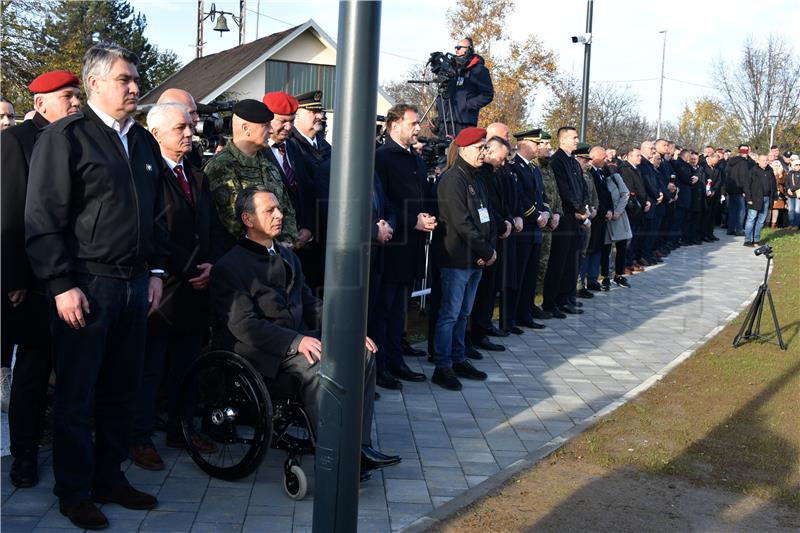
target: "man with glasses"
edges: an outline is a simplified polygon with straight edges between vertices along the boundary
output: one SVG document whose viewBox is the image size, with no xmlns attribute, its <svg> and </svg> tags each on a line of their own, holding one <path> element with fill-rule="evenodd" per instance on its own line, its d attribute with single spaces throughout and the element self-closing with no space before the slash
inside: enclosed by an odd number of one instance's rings
<svg viewBox="0 0 800 533">
<path fill-rule="evenodd" d="M 468 37 L 459 41 L 455 48 L 455 57 L 456 75 L 447 81 L 446 91 L 441 91 L 436 100 L 437 116 L 437 133 L 440 138 L 454 138 L 464 128 L 476 126 L 478 122 L 479 110 L 492 102 L 494 93 L 491 77 L 483 58 L 474 52 L 473 41 Z"/>
</svg>

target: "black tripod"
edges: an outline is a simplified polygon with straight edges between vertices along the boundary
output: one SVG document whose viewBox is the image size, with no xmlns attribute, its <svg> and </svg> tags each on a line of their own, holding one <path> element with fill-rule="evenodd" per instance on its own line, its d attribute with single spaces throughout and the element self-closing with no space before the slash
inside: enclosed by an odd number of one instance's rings
<svg viewBox="0 0 800 533">
<path fill-rule="evenodd" d="M 760 334 L 762 313 L 765 299 L 768 298 L 770 308 L 780 348 L 785 351 L 786 347 L 782 338 L 781 329 L 778 320 L 771 292 L 768 283 L 768 277 L 770 264 L 773 258 L 773 253 L 771 247 L 765 246 L 755 251 L 757 255 L 764 253 L 768 259 L 763 282 L 759 287 L 757 294 L 750 308 L 740 329 L 733 342 L 733 346 L 737 347 L 745 340 L 764 339 L 765 337 Z"/>
<path fill-rule="evenodd" d="M 407 83 L 411 84 L 434 85 L 438 88 L 438 92 L 420 118 L 421 123 L 425 120 L 432 111 L 438 100 L 442 101 L 442 115 L 440 118 L 443 126 L 442 131 L 437 132 L 438 138 L 442 140 L 450 140 L 456 135 L 452 106 L 446 80 L 408 80 Z"/>
</svg>

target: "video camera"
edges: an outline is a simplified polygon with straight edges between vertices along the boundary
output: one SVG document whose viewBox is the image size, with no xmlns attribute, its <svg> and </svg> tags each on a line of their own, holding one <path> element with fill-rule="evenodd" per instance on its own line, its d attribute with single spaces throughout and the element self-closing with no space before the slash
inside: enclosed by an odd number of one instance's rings
<svg viewBox="0 0 800 533">
<path fill-rule="evenodd" d="M 445 159 L 447 150 L 452 141 L 448 140 L 444 140 L 434 137 L 417 136 L 418 142 L 423 143 L 422 152 L 422 157 L 425 163 L 430 178 L 436 167 Z"/>
<path fill-rule="evenodd" d="M 430 67 L 431 72 L 436 76 L 436 80 L 439 85 L 445 85 L 451 80 L 458 76 L 459 64 L 458 57 L 451 53 L 437 52 L 431 52 L 427 65 Z"/>
<path fill-rule="evenodd" d="M 757 256 L 764 255 L 764 253 L 767 257 L 772 258 L 773 254 L 773 249 L 770 244 L 765 244 L 754 250 L 754 254 Z"/>
<path fill-rule="evenodd" d="M 220 136 L 232 137 L 232 111 L 235 101 L 226 101 L 224 102 L 217 102 L 210 104 L 198 104 L 197 109 L 200 119 L 196 128 L 195 134 L 198 138 L 204 156 L 212 156 L 220 142 Z"/>
</svg>

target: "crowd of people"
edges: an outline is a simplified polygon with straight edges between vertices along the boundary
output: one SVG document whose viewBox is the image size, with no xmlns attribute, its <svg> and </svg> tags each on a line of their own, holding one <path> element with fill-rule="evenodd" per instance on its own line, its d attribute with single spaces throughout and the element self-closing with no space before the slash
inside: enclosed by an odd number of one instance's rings
<svg viewBox="0 0 800 533">
<path fill-rule="evenodd" d="M 131 509 L 154 509 L 157 498 L 132 488 L 119 466 L 127 457 L 144 469 L 159 470 L 165 466 L 154 444 L 157 397 L 162 381 L 167 392 L 166 444 L 213 453 L 216 443 L 199 434 L 184 435 L 180 427 L 178 387 L 188 367 L 209 344 L 230 349 L 249 359 L 269 383 L 284 373 L 295 376 L 313 428 L 318 420 L 320 341 L 332 148 L 322 133 L 322 92 L 315 90 L 295 96 L 276 91 L 234 105 L 230 140 L 206 163 L 192 141 L 199 118 L 193 96 L 183 89 L 167 89 L 146 115 L 146 129 L 134 120 L 138 97 L 138 58 L 119 46 L 100 44 L 85 53 L 81 79 L 66 71 L 44 73 L 29 84 L 35 108 L 31 119 L 13 127 L 13 110 L 3 101 L 2 154 L 3 367 L 17 348 L 8 408 L 13 462 L 9 478 L 19 488 L 38 484 L 38 446 L 41 439 L 51 370 L 57 375 L 53 412 L 53 466 L 60 509 L 78 527 L 98 530 L 109 523 L 95 503 L 117 503 Z M 457 119 L 445 165 L 432 175 L 419 153 L 420 113 L 414 105 L 397 104 L 386 114 L 384 142 L 375 150 L 369 271 L 362 280 L 369 289 L 362 433 L 362 476 L 402 460 L 375 450 L 370 439 L 375 388 L 401 389 L 403 381 L 424 382 L 430 377 L 409 367 L 404 358 L 427 353 L 409 347 L 404 334 L 411 287 L 422 278 L 430 288 L 428 351 L 435 368 L 429 379 L 446 390 L 460 390 L 462 379 L 485 380 L 488 376 L 470 361 L 484 358 L 480 350 L 505 350 L 491 339 L 545 328 L 545 322 L 582 314 L 584 302 L 613 287 L 631 288 L 630 276 L 666 259 L 675 248 L 718 241 L 713 229 L 721 224 L 751 247 L 760 242 L 763 225 L 783 222 L 769 214 L 786 210 L 790 226 L 800 225 L 800 158 L 788 152 L 753 155 L 744 144 L 732 158 L 729 151 L 705 146 L 702 155 L 663 139 L 618 151 L 580 142 L 576 128 L 563 126 L 553 136 L 539 128 L 513 133 L 501 122 L 477 128 L 477 112 Z M 491 102 L 491 81 L 486 72 L 474 97 Z M 455 51 L 473 55 L 471 40 L 462 40 Z M 468 56 L 464 68 L 486 68 Z M 88 103 L 80 106 L 81 81 Z M 499 322 L 492 320 L 499 301 Z"/>
</svg>

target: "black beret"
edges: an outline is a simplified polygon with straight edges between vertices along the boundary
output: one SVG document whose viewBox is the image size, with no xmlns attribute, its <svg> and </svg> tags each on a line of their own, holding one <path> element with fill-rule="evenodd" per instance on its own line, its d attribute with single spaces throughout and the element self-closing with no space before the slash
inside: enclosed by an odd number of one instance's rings
<svg viewBox="0 0 800 533">
<path fill-rule="evenodd" d="M 236 103 L 233 107 L 233 114 L 248 122 L 263 124 L 271 121 L 274 117 L 274 115 L 265 104 L 260 101 L 252 99 L 245 99 Z"/>
</svg>

